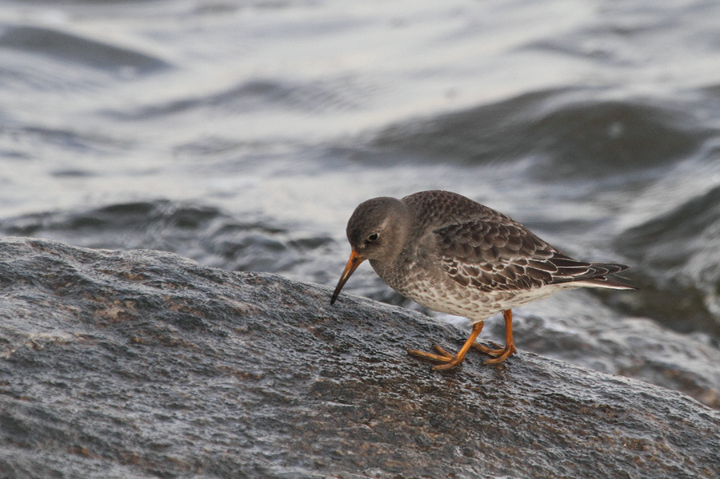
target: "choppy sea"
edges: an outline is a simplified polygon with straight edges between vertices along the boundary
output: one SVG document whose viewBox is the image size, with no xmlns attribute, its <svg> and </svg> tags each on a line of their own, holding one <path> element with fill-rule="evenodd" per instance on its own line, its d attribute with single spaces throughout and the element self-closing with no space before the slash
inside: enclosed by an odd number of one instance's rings
<svg viewBox="0 0 720 479">
<path fill-rule="evenodd" d="M 685 391 L 709 406 L 720 408 L 720 2 L 707 0 L 428 0 L 424 1 L 346 0 L 19 0 L 0 3 L 0 235 L 38 236 L 85 247 L 118 249 L 147 248 L 172 251 L 210 266 L 239 271 L 269 271 L 297 280 L 335 286 L 349 253 L 344 227 L 356 204 L 374 196 L 401 196 L 429 188 L 456 191 L 512 216 L 555 246 L 580 259 L 632 264 L 628 277 L 642 289 L 637 292 L 568 291 L 516 310 L 516 343 L 519 348 Z M 344 291 L 420 310 L 385 286 L 366 264 L 353 276 Z M 502 323 L 492 318 L 489 337 L 502 338 Z M 426 312 L 466 328 L 462 319 Z"/>
</svg>

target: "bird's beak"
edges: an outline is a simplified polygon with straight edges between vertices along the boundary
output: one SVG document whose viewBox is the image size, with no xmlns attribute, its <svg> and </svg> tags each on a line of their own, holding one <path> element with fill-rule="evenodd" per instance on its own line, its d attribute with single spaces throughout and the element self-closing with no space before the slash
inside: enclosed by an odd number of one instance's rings
<svg viewBox="0 0 720 479">
<path fill-rule="evenodd" d="M 352 274 L 357 268 L 365 259 L 354 250 L 353 250 L 345 268 L 342 275 L 332 296 L 330 303 L 332 305 L 336 300 L 340 292 L 344 285 Z"/>
</svg>

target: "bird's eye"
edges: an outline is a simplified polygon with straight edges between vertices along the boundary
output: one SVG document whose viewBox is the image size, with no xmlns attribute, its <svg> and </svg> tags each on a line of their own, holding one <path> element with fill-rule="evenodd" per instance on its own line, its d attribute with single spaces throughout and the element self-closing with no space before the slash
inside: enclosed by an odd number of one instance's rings
<svg viewBox="0 0 720 479">
<path fill-rule="evenodd" d="M 378 233 L 374 233 L 370 235 L 369 235 L 367 239 L 370 242 L 374 242 L 378 240 L 379 236 L 379 234 Z"/>
</svg>

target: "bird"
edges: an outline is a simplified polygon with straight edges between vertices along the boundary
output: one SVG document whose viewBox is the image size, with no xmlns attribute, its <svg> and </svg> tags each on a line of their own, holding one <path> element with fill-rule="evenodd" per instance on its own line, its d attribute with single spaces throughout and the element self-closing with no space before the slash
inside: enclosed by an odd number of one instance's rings
<svg viewBox="0 0 720 479">
<path fill-rule="evenodd" d="M 335 303 L 344 285 L 363 261 L 367 260 L 382 280 L 400 294 L 431 310 L 467 318 L 472 324 L 472 333 L 457 353 L 453 354 L 434 344 L 434 354 L 409 348 L 409 354 L 439 363 L 432 369 L 445 370 L 459 366 L 472 346 L 493 357 L 484 364 L 500 364 L 517 351 L 513 341 L 512 324 L 512 309 L 564 290 L 584 287 L 629 290 L 637 289 L 615 274 L 628 269 L 627 265 L 611 263 L 594 263 L 576 260 L 541 239 L 524 226 L 504 214 L 456 193 L 438 190 L 418 192 L 401 198 L 381 197 L 370 199 L 358 205 L 347 223 L 346 234 L 352 250 L 348 261 L 330 300 L 331 305 Z M 487 317 L 503 312 L 506 332 L 506 345 L 491 349 L 475 341 L 480 334 Z"/>
</svg>

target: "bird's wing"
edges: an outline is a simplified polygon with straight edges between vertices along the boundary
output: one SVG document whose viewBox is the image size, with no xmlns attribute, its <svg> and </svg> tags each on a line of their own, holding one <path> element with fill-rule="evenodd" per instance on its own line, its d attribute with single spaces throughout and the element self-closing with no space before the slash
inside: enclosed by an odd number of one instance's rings
<svg viewBox="0 0 720 479">
<path fill-rule="evenodd" d="M 447 274 L 455 281 L 464 286 L 471 285 L 485 292 L 498 291 L 520 291 L 532 289 L 545 285 L 582 281 L 592 283 L 608 281 L 604 276 L 627 269 L 625 265 L 591 263 L 576 260 L 559 251 L 510 218 L 500 214 L 489 222 L 486 217 L 436 228 L 432 233 L 440 252 L 440 259 Z"/>
</svg>

